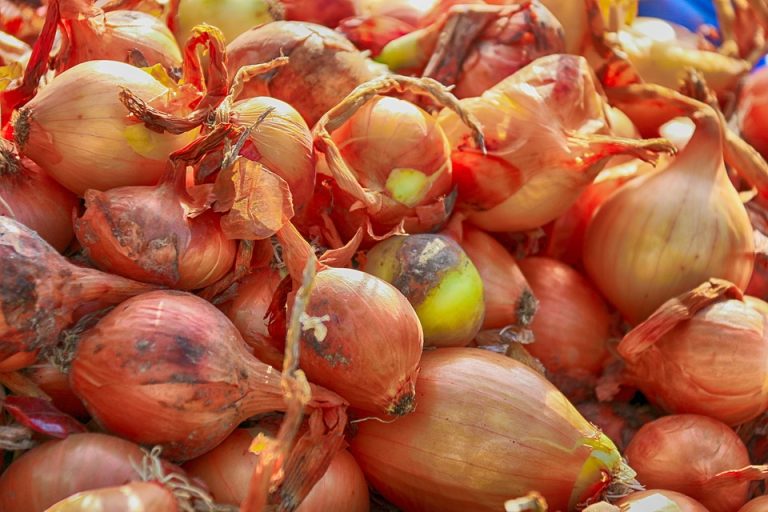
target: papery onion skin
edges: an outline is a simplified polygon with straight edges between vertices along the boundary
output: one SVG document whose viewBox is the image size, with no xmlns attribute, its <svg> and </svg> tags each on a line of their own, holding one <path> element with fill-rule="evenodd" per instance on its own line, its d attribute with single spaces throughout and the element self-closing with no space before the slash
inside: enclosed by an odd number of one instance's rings
<svg viewBox="0 0 768 512">
<path fill-rule="evenodd" d="M 136 469 L 145 454 L 139 446 L 124 439 L 99 433 L 72 434 L 67 439 L 50 441 L 34 448 L 12 463 L 0 476 L 0 509 L 17 512 L 38 512 L 71 495 L 81 491 L 124 484 L 141 478 Z"/>
<path fill-rule="evenodd" d="M 735 480 L 728 484 L 715 485 L 707 481 L 721 472 L 740 469 L 750 464 L 747 448 L 736 433 L 724 423 L 705 416 L 695 415 L 670 415 L 658 419 L 645 425 L 637 432 L 625 451 L 628 461 L 636 472 L 638 481 L 649 488 L 663 487 L 686 495 L 699 501 L 711 512 L 733 512 L 747 502 L 750 482 L 746 480 Z"/>
<path fill-rule="evenodd" d="M 226 316 L 208 302 L 194 295 L 176 291 L 158 291 L 141 295 L 118 305 L 81 338 L 70 373 L 72 387 L 96 421 L 111 432 L 144 445 L 162 444 L 164 456 L 174 460 L 188 460 L 208 451 L 225 439 L 243 419 L 256 414 L 284 409 L 280 373 L 251 356 L 239 333 Z M 311 406 L 317 407 L 332 402 L 343 403 L 337 396 L 319 387 L 313 387 Z M 124 414 L 125 404 L 130 404 L 132 415 Z"/>
<path fill-rule="evenodd" d="M 530 286 L 511 254 L 498 242 L 488 234 L 466 223 L 462 228 L 462 238 L 459 243 L 473 263 L 482 278 L 485 307 L 485 315 L 481 329 L 498 329 L 511 325 L 528 326 L 536 313 L 538 303 Z"/>
<path fill-rule="evenodd" d="M 467 255 L 455 241 L 445 236 L 425 234 L 393 237 L 379 243 L 367 252 L 364 270 L 394 285 L 413 305 L 424 332 L 424 343 L 428 346 L 466 346 L 474 337 L 482 326 L 485 310 L 482 278 L 474 265 Z"/>
<path fill-rule="evenodd" d="M 289 64 L 276 71 L 266 82 L 267 95 L 283 100 L 293 106 L 311 126 L 326 112 L 340 101 L 356 86 L 383 73 L 345 38 L 340 34 L 320 25 L 300 22 L 278 21 L 245 32 L 227 46 L 228 68 L 233 75 L 243 65 L 268 61 L 283 54 L 290 58 Z M 259 93 L 259 87 L 253 86 L 245 89 L 247 96 L 263 95 L 263 88 Z"/>
<path fill-rule="evenodd" d="M 125 87 L 146 101 L 166 94 L 169 90 L 149 74 L 128 64 L 112 61 L 89 61 L 74 67 L 59 75 L 18 112 L 14 122 L 14 133 L 21 152 L 37 163 L 64 187 L 81 196 L 89 188 L 104 190 L 120 186 L 156 184 L 165 169 L 168 156 L 188 143 L 195 137 L 194 130 L 183 135 L 162 134 L 149 130 L 141 122 L 129 119 L 128 112 L 118 98 L 120 87 Z"/>
<path fill-rule="evenodd" d="M 46 512 L 101 512 L 107 510 L 129 510 L 133 512 L 174 512 L 182 510 L 172 490 L 156 481 L 136 482 L 117 487 L 109 487 L 81 492 L 71 496 L 51 506 Z"/>
<path fill-rule="evenodd" d="M 677 492 L 664 490 L 648 490 L 631 494 L 627 497 L 619 501 L 622 512 L 667 512 L 671 511 L 678 512 L 709 512 L 707 508 L 692 498 L 686 496 Z"/>
<path fill-rule="evenodd" d="M 104 13 L 86 14 L 80 17 L 74 12 L 69 13 L 74 19 L 64 21 L 66 28 L 69 46 L 61 58 L 57 60 L 58 72 L 63 71 L 81 63 L 93 60 L 111 60 L 129 63 L 132 51 L 139 51 L 149 66 L 160 64 L 169 70 L 180 67 L 182 62 L 181 51 L 173 34 L 159 18 L 143 12 L 130 10 L 116 10 Z"/>
<path fill-rule="evenodd" d="M 533 356 L 539 358 L 548 370 L 555 373 L 562 373 L 575 377 L 587 375 L 598 376 L 609 358 L 608 343 L 612 333 L 612 318 L 605 302 L 589 281 L 571 267 L 555 259 L 538 257 L 520 259 L 519 265 L 539 302 L 539 309 L 530 327 L 534 334 L 535 342 L 525 347 Z"/>
<path fill-rule="evenodd" d="M 121 187 L 102 192 L 89 189 L 85 194 L 86 209 L 83 215 L 75 221 L 75 229 L 78 240 L 88 256 L 100 269 L 136 280 L 169 286 L 180 289 L 200 289 L 221 279 L 233 266 L 237 249 L 236 242 L 227 238 L 220 227 L 220 216 L 210 210 L 194 218 L 187 217 L 183 204 L 169 183 L 156 187 Z"/>
<path fill-rule="evenodd" d="M 247 127 L 256 122 L 268 109 L 272 109 L 269 114 L 249 136 L 250 146 L 240 153 L 248 158 L 260 162 L 287 182 L 290 188 L 295 214 L 300 214 L 313 195 L 315 180 L 315 159 L 312 135 L 307 124 L 295 108 L 281 100 L 267 97 L 259 97 L 236 102 L 232 108 L 234 124 Z"/>
<path fill-rule="evenodd" d="M 11 217 L 37 232 L 40 236 L 60 252 L 65 250 L 73 239 L 72 216 L 75 209 L 78 205 L 77 197 L 60 185 L 44 172 L 36 163 L 25 157 L 19 157 L 8 141 L 1 141 L 0 146 L 0 215 Z"/>
<path fill-rule="evenodd" d="M 768 109 L 766 99 L 768 95 L 768 69 L 764 68 L 753 72 L 745 79 L 739 100 L 737 119 L 741 133 L 746 141 L 748 142 L 764 156 L 768 155 L 768 128 L 765 124 L 768 120 Z"/>
<path fill-rule="evenodd" d="M 245 498 L 253 469 L 259 457 L 248 450 L 255 436 L 245 429 L 237 429 L 221 444 L 209 452 L 184 464 L 183 468 L 190 476 L 198 478 L 205 483 L 212 496 L 219 503 L 240 506 Z M 298 512 L 321 512 L 335 510 L 349 512 L 365 512 L 369 510 L 368 488 L 361 470 L 348 451 L 342 450 L 337 453 L 324 475 L 315 485 L 310 493 L 296 510 Z"/>
<path fill-rule="evenodd" d="M 742 301 L 730 299 L 715 303 L 701 310 L 690 320 L 679 323 L 645 352 L 640 353 L 635 361 L 626 363 L 628 378 L 652 401 L 668 412 L 700 414 L 718 419 L 731 426 L 743 423 L 760 415 L 768 409 L 768 390 L 764 385 L 768 371 L 765 361 L 768 356 L 768 317 Z"/>
<path fill-rule="evenodd" d="M 761 496 L 748 501 L 743 507 L 738 510 L 738 512 L 763 512 L 768 506 L 768 496 Z"/>
<path fill-rule="evenodd" d="M 86 420 L 89 416 L 87 411 L 82 403 L 72 390 L 67 375 L 59 369 L 50 363 L 41 363 L 24 369 L 24 375 L 37 385 L 43 391 L 50 397 L 54 406 L 61 411 L 77 419 Z"/>
<path fill-rule="evenodd" d="M 354 407 L 368 412 L 401 415 L 410 413 L 414 407 L 414 388 L 423 342 L 422 328 L 416 313 L 405 297 L 392 285 L 372 275 L 353 269 L 331 268 L 318 273 L 306 310 L 308 316 L 317 319 L 318 325 L 313 321 L 304 322 L 301 340 L 300 366 L 310 381 L 336 392 L 348 401 Z"/>
<path fill-rule="evenodd" d="M 665 301 L 713 277 L 725 279 L 744 289 L 749 282 L 754 262 L 754 248 L 752 228 L 743 204 L 727 175 L 722 160 L 721 126 L 710 109 L 693 115 L 698 126 L 689 144 L 667 166 L 631 181 L 610 197 L 593 216 L 586 233 L 583 257 L 585 266 L 594 283 L 629 322 L 635 324 L 643 320 Z"/>
<path fill-rule="evenodd" d="M 202 23 L 207 23 L 221 29 L 227 41 L 232 41 L 241 34 L 254 27 L 279 19 L 279 7 L 274 0 L 220 0 L 213 2 L 206 0 L 180 0 L 178 12 L 173 24 L 174 32 L 179 42 L 183 43 L 192 33 L 193 28 Z"/>
<path fill-rule="evenodd" d="M 499 511 L 509 496 L 522 496 L 534 488 L 544 496 L 552 510 L 573 510 L 575 505 L 600 493 L 600 482 L 616 470 L 620 457 L 613 443 L 587 422 L 559 392 L 540 375 L 517 361 L 484 350 L 469 348 L 445 348 L 425 353 L 417 386 L 418 407 L 413 413 L 392 424 L 370 421 L 360 423 L 358 433 L 350 441 L 350 448 L 370 483 L 390 502 L 405 510 L 478 511 Z"/>
</svg>

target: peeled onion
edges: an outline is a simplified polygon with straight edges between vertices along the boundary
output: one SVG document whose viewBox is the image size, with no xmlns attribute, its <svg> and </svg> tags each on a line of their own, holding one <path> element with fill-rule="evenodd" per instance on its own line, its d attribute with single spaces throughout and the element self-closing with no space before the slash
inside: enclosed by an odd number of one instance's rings
<svg viewBox="0 0 768 512">
<path fill-rule="evenodd" d="M 631 470 L 622 469 L 621 457 L 612 442 L 595 427 L 585 420 L 559 392 L 539 374 L 518 362 L 499 354 L 472 348 L 445 348 L 424 353 L 417 385 L 417 408 L 413 413 L 390 424 L 373 421 L 362 422 L 356 435 L 350 440 L 351 450 L 373 487 L 396 506 L 409 510 L 473 511 L 499 511 L 510 496 L 522 496 L 534 489 L 542 495 L 553 510 L 571 510 L 597 499 L 606 487 L 632 475 Z"/>
<path fill-rule="evenodd" d="M 192 140 L 195 133 L 178 135 L 157 133 L 147 128 L 139 120 L 131 120 L 118 95 L 121 87 L 127 88 L 146 101 L 168 94 L 169 90 L 151 75 L 130 65 L 113 61 L 90 61 L 78 65 L 60 74 L 17 113 L 14 123 L 14 133 L 21 153 L 34 161 L 66 188 L 81 196 L 88 189 L 104 190 L 127 185 L 154 185 L 159 180 L 169 155 Z"/>
<path fill-rule="evenodd" d="M 736 471 L 749 466 L 750 461 L 746 446 L 731 428 L 719 421 L 705 416 L 695 415 L 671 415 L 660 418 L 645 425 L 637 432 L 627 447 L 625 453 L 628 461 L 636 472 L 638 481 L 649 488 L 664 488 L 682 493 L 701 502 L 710 512 L 731 512 L 737 510 L 748 501 L 749 478 L 740 478 Z M 730 477 L 725 473 L 733 473 Z"/>
<path fill-rule="evenodd" d="M 0 215 L 11 217 L 35 231 L 58 251 L 64 251 L 73 239 L 72 216 L 78 205 L 77 197 L 48 176 L 38 165 L 28 158 L 19 156 L 11 143 L 0 139 Z"/>
</svg>

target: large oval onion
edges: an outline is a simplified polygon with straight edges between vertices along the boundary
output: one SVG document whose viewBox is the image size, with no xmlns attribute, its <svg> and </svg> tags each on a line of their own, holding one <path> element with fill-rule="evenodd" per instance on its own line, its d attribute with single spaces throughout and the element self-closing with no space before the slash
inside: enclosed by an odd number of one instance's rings
<svg viewBox="0 0 768 512">
<path fill-rule="evenodd" d="M 747 285 L 753 268 L 754 248 L 752 228 L 742 201 L 727 176 L 723 160 L 722 129 L 719 119 L 712 109 L 705 105 L 668 90 L 646 86 L 626 87 L 621 106 L 646 111 L 654 101 L 672 105 L 679 113 L 688 113 L 697 126 L 690 143 L 667 166 L 633 180 L 614 194 L 598 209 L 587 229 L 583 255 L 585 267 L 593 281 L 610 302 L 632 323 L 639 323 L 667 300 L 714 277 L 729 280 L 743 290 Z M 630 100 L 638 95 L 649 101 Z M 659 125 L 667 120 L 660 117 Z"/>
<path fill-rule="evenodd" d="M 0 143 L 0 215 L 11 217 L 35 231 L 58 251 L 63 251 L 71 243 L 74 233 L 72 226 L 72 215 L 78 205 L 77 197 L 48 176 L 38 165 L 28 158 L 19 156 L 11 143 L 3 139 Z"/>
<path fill-rule="evenodd" d="M 670 413 L 690 413 L 706 415 L 720 420 L 729 425 L 737 425 L 757 417 L 768 409 L 768 390 L 765 385 L 768 368 L 765 363 L 768 353 L 767 316 L 741 300 L 742 294 L 733 284 L 718 280 L 711 280 L 695 289 L 668 301 L 652 315 L 623 338 L 618 347 L 619 353 L 625 360 L 628 381 L 638 387 L 651 401 Z"/>
<path fill-rule="evenodd" d="M 539 309 L 530 327 L 534 334 L 534 343 L 526 345 L 526 349 L 534 356 L 540 359 L 546 368 L 556 376 L 579 380 L 594 378 L 600 375 L 609 357 L 607 342 L 611 336 L 612 318 L 604 301 L 586 278 L 567 265 L 557 260 L 549 258 L 534 257 L 520 260 L 518 264 L 539 302 Z"/>
<path fill-rule="evenodd" d="M 158 133 L 147 128 L 140 121 L 129 118 L 128 111 L 118 98 L 121 87 L 129 89 L 143 100 L 148 101 L 168 94 L 170 90 L 149 74 L 128 64 L 112 61 L 89 61 L 71 68 L 58 76 L 18 112 L 14 122 L 14 133 L 21 153 L 34 161 L 66 188 L 80 195 L 90 188 L 100 190 L 129 185 L 155 185 L 164 170 L 169 155 L 195 138 L 194 132 L 180 135 Z"/>
<path fill-rule="evenodd" d="M 369 421 L 360 423 L 357 435 L 351 439 L 351 450 L 372 485 L 392 503 L 407 510 L 476 511 L 499 511 L 510 496 L 522 496 L 533 490 L 541 493 L 553 510 L 571 510 L 597 497 L 622 471 L 621 457 L 612 442 L 578 413 L 562 394 L 536 372 L 512 359 L 483 350 L 470 348 L 446 348 L 425 353 L 417 386 L 418 407 L 413 413 L 391 424 Z"/>
<path fill-rule="evenodd" d="M 71 495 L 81 491 L 124 484 L 141 478 L 136 468 L 141 464 L 144 453 L 138 445 L 120 438 L 98 433 L 71 434 L 67 439 L 49 441 L 30 450 L 11 464 L 0 476 L 0 510 L 19 512 L 38 512 Z"/>
<path fill-rule="evenodd" d="M 279 372 L 251 356 L 239 333 L 223 313 L 201 298 L 187 293 L 170 291 L 159 291 L 144 294 L 122 303 L 105 316 L 80 339 L 70 375 L 73 389 L 94 418 L 109 431 L 141 444 L 162 444 L 164 455 L 172 459 L 186 460 L 205 453 L 225 439 L 243 419 L 256 414 L 285 409 Z M 336 394 L 314 386 L 309 407 L 340 406 L 343 402 Z M 125 407 L 130 407 L 135 414 L 125 415 Z"/>
<path fill-rule="evenodd" d="M 664 490 L 648 490 L 634 493 L 623 499 L 619 502 L 620 508 L 622 512 L 703 512 L 709 512 L 707 508 L 700 503 L 693 499 L 677 492 Z"/>
<path fill-rule="evenodd" d="M 106 13 L 94 5 L 95 0 L 59 0 L 65 45 L 59 54 L 56 62 L 59 71 L 63 71 L 80 63 L 93 60 L 110 60 L 130 63 L 133 52 L 138 52 L 144 60 L 142 64 L 149 65 L 161 64 L 169 70 L 181 66 L 182 58 L 181 51 L 173 34 L 159 18 L 143 12 L 132 10 L 113 10 Z"/>
<path fill-rule="evenodd" d="M 285 54 L 290 58 L 289 64 L 276 71 L 266 82 L 267 95 L 283 100 L 297 109 L 311 127 L 322 115 L 341 100 L 356 86 L 383 72 L 360 52 L 342 35 L 322 26 L 308 23 L 285 21 L 277 21 L 266 24 L 243 33 L 227 46 L 228 68 L 232 76 L 241 66 L 261 62 L 266 62 Z M 257 87 L 250 87 L 245 90 L 250 96 L 261 95 Z"/>
<path fill-rule="evenodd" d="M 649 488 L 664 488 L 682 493 L 701 502 L 711 512 L 731 512 L 737 510 L 748 501 L 749 478 L 740 478 L 736 471 L 749 466 L 750 461 L 746 446 L 731 428 L 717 420 L 699 415 L 673 415 L 660 418 L 643 426 L 635 435 L 627 447 L 625 455 L 635 471 L 639 482 Z"/>
<path fill-rule="evenodd" d="M 258 456 L 248 450 L 255 436 L 247 430 L 238 428 L 221 444 L 209 452 L 184 464 L 184 469 L 190 476 L 198 478 L 204 482 L 214 499 L 219 503 L 240 506 L 245 499 L 253 470 L 258 461 Z M 336 454 L 326 472 L 296 510 L 298 512 L 321 512 L 334 510 L 348 512 L 367 512 L 369 507 L 368 490 L 364 476 L 355 460 L 345 449 Z"/>
</svg>

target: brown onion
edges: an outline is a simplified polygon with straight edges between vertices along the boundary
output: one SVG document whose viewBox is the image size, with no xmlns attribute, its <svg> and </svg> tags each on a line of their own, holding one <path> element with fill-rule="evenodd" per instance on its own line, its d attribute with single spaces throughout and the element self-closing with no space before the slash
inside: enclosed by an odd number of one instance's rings
<svg viewBox="0 0 768 512">
<path fill-rule="evenodd" d="M 649 488 L 664 488 L 682 493 L 701 502 L 711 512 L 733 512 L 747 502 L 750 483 L 748 477 L 741 478 L 738 471 L 749 466 L 750 461 L 746 446 L 731 428 L 719 421 L 705 416 L 687 414 L 666 416 L 644 425 L 635 435 L 625 451 L 628 461 L 636 472 L 638 481 Z"/>
<path fill-rule="evenodd" d="M 216 501 L 223 504 L 240 505 L 245 499 L 251 475 L 258 460 L 258 455 L 248 451 L 254 436 L 247 429 L 237 429 L 221 444 L 206 454 L 185 463 L 183 467 L 188 474 L 203 481 Z M 368 489 L 362 472 L 352 456 L 345 449 L 337 453 L 323 476 L 296 510 L 298 512 L 321 512 L 335 510 L 349 512 L 367 512 L 369 508 Z"/>
<path fill-rule="evenodd" d="M 14 122 L 14 133 L 21 153 L 34 161 L 66 188 L 80 195 L 90 188 L 100 190 L 129 185 L 154 185 L 162 175 L 168 156 L 194 138 L 194 133 L 177 135 L 152 131 L 139 121 L 130 119 L 127 110 L 118 97 L 121 87 L 127 88 L 146 101 L 169 94 L 169 89 L 149 74 L 128 64 L 112 61 L 90 61 L 73 67 L 59 75 L 18 112 Z"/>
<path fill-rule="evenodd" d="M 631 479 L 632 472 L 623 473 L 621 457 L 612 442 L 596 428 L 579 415 L 567 399 L 539 374 L 518 362 L 499 354 L 472 348 L 445 348 L 425 353 L 417 385 L 417 408 L 413 413 L 390 424 L 373 421 L 360 422 L 358 434 L 350 440 L 351 450 L 372 486 L 396 506 L 409 510 L 474 511 L 499 511 L 510 496 L 521 496 L 536 488 L 553 510 L 573 510 L 600 496 L 607 485 L 621 482 L 620 473 Z"/>
<path fill-rule="evenodd" d="M 534 336 L 534 343 L 525 346 L 531 354 L 540 359 L 546 368 L 554 374 L 578 380 L 594 378 L 600 375 L 609 357 L 608 342 L 612 333 L 612 318 L 605 302 L 589 281 L 568 265 L 554 259 L 538 257 L 521 259 L 518 264 L 539 302 L 539 309 L 530 326 Z"/>
<path fill-rule="evenodd" d="M 151 482 L 135 482 L 117 487 L 107 487 L 94 490 L 82 491 L 54 504 L 45 511 L 47 512 L 101 512 L 107 510 L 129 510 L 133 512 L 174 512 L 183 510 L 172 490 L 159 482 L 153 481 Z"/>
<path fill-rule="evenodd" d="M 529 325 L 537 311 L 538 303 L 530 286 L 511 254 L 498 242 L 488 234 L 465 223 L 461 228 L 461 234 L 454 236 L 450 231 L 446 233 L 456 239 L 469 257 L 482 278 L 485 307 L 485 315 L 481 329 L 497 329 L 512 325 L 525 327 Z"/>
<path fill-rule="evenodd" d="M 74 390 L 94 418 L 109 431 L 141 444 L 162 445 L 164 455 L 172 459 L 185 460 L 201 455 L 223 441 L 244 419 L 256 414 L 280 410 L 285 407 L 280 382 L 280 373 L 250 355 L 240 334 L 223 313 L 201 298 L 184 292 L 158 291 L 144 294 L 125 301 L 110 312 L 81 338 L 71 369 L 70 378 Z M 341 407 L 343 402 L 336 394 L 314 386 L 309 407 L 327 410 Z M 125 415 L 127 403 L 136 414 Z"/>
<path fill-rule="evenodd" d="M 735 285 L 724 281 L 713 279 L 695 289 L 668 301 L 644 322 L 636 327 L 623 338 L 618 347 L 619 353 L 625 361 L 628 381 L 640 389 L 649 400 L 671 413 L 689 413 L 706 415 L 720 420 L 729 425 L 737 425 L 757 417 L 768 409 L 768 389 L 765 385 L 767 369 L 764 360 L 768 353 L 768 317 L 742 301 L 742 294 Z"/>
<path fill-rule="evenodd" d="M 49 441 L 34 448 L 17 459 L 0 476 L 0 509 L 17 512 L 38 512 L 46 509 L 58 501 L 81 491 L 124 484 L 141 479 L 137 469 L 145 453 L 138 445 L 120 438 L 98 433 L 73 434 L 66 439 Z"/>
<path fill-rule="evenodd" d="M 637 140 L 610 136 L 608 122 L 605 116 L 606 101 L 598 91 L 598 84 L 584 57 L 569 55 L 551 55 L 538 59 L 485 92 L 480 97 L 461 100 L 460 106 L 478 119 L 485 134 L 487 153 L 468 143 L 468 129 L 462 126 L 454 113 L 444 110 L 438 117 L 453 150 L 454 180 L 458 188 L 458 205 L 467 212 L 469 221 L 481 228 L 491 232 L 521 231 L 540 227 L 562 215 L 594 179 L 611 157 L 617 155 L 630 155 L 654 162 L 658 153 L 672 151 L 672 145 L 663 139 Z"/>
<path fill-rule="evenodd" d="M 754 247 L 752 229 L 742 201 L 727 176 L 722 157 L 722 127 L 719 118 L 710 107 L 663 88 L 648 86 L 632 86 L 611 92 L 626 109 L 646 111 L 650 105 L 668 105 L 678 116 L 685 113 L 693 119 L 696 129 L 690 142 L 667 166 L 631 181 L 608 199 L 592 218 L 586 234 L 583 257 L 585 266 L 592 280 L 611 303 L 633 324 L 642 321 L 665 301 L 714 277 L 729 280 L 743 290 L 748 284 L 754 263 Z M 661 125 L 665 120 L 665 110 L 650 111 Z"/>
<path fill-rule="evenodd" d="M 619 502 L 621 512 L 667 512 L 671 511 L 680 512 L 709 512 L 707 508 L 697 501 L 691 498 L 677 492 L 664 490 L 649 490 L 631 494 Z"/>
<path fill-rule="evenodd" d="M 763 512 L 768 506 L 768 496 L 761 496 L 748 501 L 743 507 L 738 510 L 738 512 Z"/>
<path fill-rule="evenodd" d="M 60 331 L 78 319 L 78 312 L 89 312 L 116 304 L 130 297 L 155 288 L 156 287 L 71 264 L 36 234 L 23 225 L 8 217 L 0 216 L 0 328 L 0 371 L 11 371 L 31 365 L 41 349 L 55 345 Z"/>
<path fill-rule="evenodd" d="M 25 157 L 20 157 L 12 144 L 2 138 L 0 142 L 0 215 L 11 217 L 35 231 L 58 251 L 62 251 L 68 247 L 74 235 L 72 227 L 72 216 L 78 205 L 77 197 L 48 176 L 37 164 Z"/>
<path fill-rule="evenodd" d="M 117 10 L 106 12 L 96 6 L 95 0 L 59 0 L 64 39 L 64 46 L 57 59 L 57 69 L 63 71 L 83 62 L 94 60 L 109 60 L 133 63 L 134 52 L 138 52 L 143 65 L 149 66 L 160 64 L 170 70 L 181 66 L 182 60 L 181 51 L 172 33 L 160 19 L 147 13 L 133 10 Z"/>
<path fill-rule="evenodd" d="M 269 61 L 284 54 L 291 59 L 288 65 L 276 71 L 266 82 L 266 92 L 253 86 L 246 89 L 247 96 L 268 95 L 284 101 L 295 107 L 311 127 L 327 111 L 336 104 L 356 86 L 384 72 L 377 65 L 367 59 L 342 35 L 322 26 L 309 23 L 286 21 L 276 21 L 250 30 L 240 35 L 227 46 L 228 67 L 232 74 L 243 65 Z"/>
</svg>

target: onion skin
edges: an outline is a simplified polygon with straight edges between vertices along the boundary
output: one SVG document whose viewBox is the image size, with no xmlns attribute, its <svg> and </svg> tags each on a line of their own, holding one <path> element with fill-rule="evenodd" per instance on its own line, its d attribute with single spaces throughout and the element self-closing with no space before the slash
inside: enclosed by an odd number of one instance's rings
<svg viewBox="0 0 768 512">
<path fill-rule="evenodd" d="M 440 235 L 423 234 L 393 237 L 379 243 L 367 252 L 364 270 L 394 285 L 414 307 L 424 333 L 424 344 L 430 346 L 465 346 L 471 342 L 482 326 L 485 310 L 482 278 L 469 257 L 453 239 Z"/>
<path fill-rule="evenodd" d="M 716 485 L 709 481 L 718 473 L 740 469 L 750 464 L 747 448 L 736 433 L 724 423 L 705 416 L 693 415 L 671 415 L 656 420 L 645 425 L 637 432 L 625 451 L 625 455 L 635 471 L 639 482 L 649 488 L 657 488 L 663 486 L 667 489 L 679 492 L 697 500 L 711 512 L 734 512 L 747 502 L 750 481 L 735 479 L 727 485 L 723 483 Z"/>
<path fill-rule="evenodd" d="M 691 115 L 697 127 L 690 142 L 669 165 L 631 181 L 608 199 L 594 215 L 587 230 L 583 254 L 584 264 L 592 280 L 606 297 L 630 323 L 636 324 L 646 318 L 665 301 L 698 285 L 710 278 L 727 279 L 743 290 L 748 284 L 754 264 L 754 246 L 752 228 L 744 206 L 726 173 L 722 158 L 722 129 L 718 119 L 710 108 L 700 104 L 701 110 Z"/>
<path fill-rule="evenodd" d="M 220 443 L 248 416 L 284 409 L 279 372 L 252 357 L 235 326 L 216 308 L 201 298 L 184 292 L 159 291 L 144 294 L 122 303 L 110 312 L 81 338 L 70 373 L 72 387 L 96 421 L 109 431 L 143 445 L 162 444 L 164 455 L 173 460 L 188 460 L 208 451 Z M 309 408 L 342 403 L 338 396 L 314 386 Z M 125 403 L 130 403 L 135 415 L 124 415 Z"/>
<path fill-rule="evenodd" d="M 141 478 L 134 466 L 141 463 L 144 453 L 138 445 L 120 438 L 98 433 L 73 434 L 64 440 L 49 441 L 32 449 L 11 464 L 0 476 L 0 509 L 18 512 L 38 512 L 77 492 L 124 484 Z"/>
<path fill-rule="evenodd" d="M 484 350 L 468 348 L 446 348 L 424 353 L 417 388 L 417 410 L 393 424 L 370 421 L 360 423 L 357 435 L 350 440 L 350 449 L 372 485 L 388 500 L 400 508 L 411 511 L 433 510 L 450 511 L 499 511 L 509 496 L 521 496 L 534 489 L 541 493 L 552 510 L 573 510 L 576 505 L 600 493 L 600 480 L 614 473 L 620 457 L 614 445 L 593 426 L 580 416 L 570 403 L 540 375 L 517 361 Z"/>
<path fill-rule="evenodd" d="M 19 157 L 12 145 L 4 140 L 0 140 L 0 215 L 13 218 L 35 231 L 58 251 L 63 251 L 68 247 L 74 236 L 72 224 L 72 214 L 78 206 L 77 197 L 48 176 L 36 163 L 25 157 Z"/>
<path fill-rule="evenodd" d="M 404 297 L 394 286 L 369 274 L 353 269 L 330 268 L 317 274 L 306 312 L 309 316 L 320 320 L 322 327 L 312 323 L 303 324 L 300 365 L 310 381 L 338 393 L 355 408 L 378 414 L 402 415 L 410 413 L 414 407 L 414 387 L 423 345 L 422 329 L 415 311 Z"/>
<path fill-rule="evenodd" d="M 355 0 L 280 0 L 280 2 L 285 9 L 285 20 L 309 22 L 327 26 L 333 28 L 337 26 L 342 19 L 355 15 L 356 11 Z"/>
<path fill-rule="evenodd" d="M 87 420 L 89 414 L 80 400 L 73 392 L 69 383 L 68 376 L 50 363 L 42 363 L 24 369 L 24 375 L 27 377 L 49 396 L 54 406 L 61 411 L 80 420 Z"/>
<path fill-rule="evenodd" d="M 149 74 L 128 64 L 111 61 L 89 61 L 74 67 L 59 75 L 18 112 L 14 121 L 14 131 L 21 153 L 34 161 L 66 188 L 81 196 L 89 188 L 103 190 L 130 185 L 155 185 L 165 169 L 168 155 L 195 139 L 194 131 L 179 135 L 156 133 L 145 127 L 141 122 L 129 119 L 127 110 L 117 97 L 121 86 L 147 101 L 168 94 L 168 89 Z"/>
<path fill-rule="evenodd" d="M 562 373 L 572 377 L 599 376 L 609 357 L 607 342 L 611 336 L 612 319 L 607 305 L 590 283 L 574 269 L 555 259 L 535 257 L 520 260 L 518 264 L 539 302 L 539 310 L 530 327 L 534 334 L 535 342 L 525 347 L 533 356 L 539 358 L 550 373 Z"/>
<path fill-rule="evenodd" d="M 177 500 L 172 491 L 158 482 L 135 482 L 117 487 L 110 487 L 80 492 L 61 501 L 48 508 L 46 512 L 101 512 L 107 510 L 129 510 L 133 512 L 176 512 L 181 510 Z"/>
<path fill-rule="evenodd" d="M 228 68 L 232 76 L 241 66 L 258 62 L 266 62 L 282 55 L 290 57 L 289 64 L 276 71 L 266 82 L 267 93 L 254 91 L 255 87 L 246 87 L 246 96 L 268 95 L 284 101 L 295 107 L 311 127 L 325 112 L 341 101 L 354 87 L 382 73 L 371 68 L 371 63 L 343 36 L 323 26 L 300 22 L 279 21 L 266 24 L 243 33 L 227 46 Z"/>
<path fill-rule="evenodd" d="M 478 271 L 482 280 L 485 306 L 485 315 L 481 329 L 498 329 L 511 325 L 528 326 L 535 314 L 538 307 L 538 303 L 530 286 L 511 254 L 498 242 L 488 234 L 466 223 L 462 228 L 462 237 L 458 241 Z"/>
<path fill-rule="evenodd" d="M 90 312 L 113 305 L 135 295 L 151 290 L 156 287 L 90 269 L 78 267 L 70 263 L 35 233 L 16 221 L 7 217 L 0 216 L 0 328 L 0 371 L 13 371 L 33 364 L 40 349 L 55 344 L 61 330 L 72 324 L 78 317 L 78 311 Z"/>
<path fill-rule="evenodd" d="M 761 512 L 765 510 L 768 505 L 768 496 L 761 496 L 748 501 L 743 507 L 738 510 L 738 512 Z"/>
<path fill-rule="evenodd" d="M 88 256 L 100 269 L 136 280 L 184 289 L 199 289 L 218 281 L 233 267 L 237 248 L 236 242 L 227 238 L 222 231 L 220 223 L 221 216 L 209 210 L 194 218 L 187 217 L 184 204 L 175 192 L 172 183 L 165 183 L 157 187 L 118 187 L 105 192 L 89 189 L 85 194 L 86 209 L 83 215 L 75 221 L 75 229 L 78 240 Z"/>
<path fill-rule="evenodd" d="M 253 469 L 258 460 L 258 456 L 248 451 L 254 436 L 247 429 L 237 429 L 221 444 L 209 452 L 184 464 L 183 468 L 190 476 L 198 478 L 203 481 L 214 499 L 219 503 L 240 506 L 245 498 Z M 365 512 L 369 510 L 368 488 L 361 470 L 348 451 L 342 450 L 337 453 L 324 475 L 315 485 L 296 511 L 301 512 L 320 512 L 333 510 L 353 512 Z"/>
<path fill-rule="evenodd" d="M 240 153 L 248 158 L 259 162 L 286 181 L 290 188 L 294 209 L 297 215 L 301 213 L 312 197 L 315 181 L 315 160 L 312 135 L 307 124 L 295 108 L 281 100 L 267 97 L 259 97 L 236 102 L 232 107 L 232 120 L 234 124 L 246 127 L 256 122 L 268 109 L 272 109 L 270 113 L 249 136 L 250 147 Z"/>
<path fill-rule="evenodd" d="M 768 155 L 768 129 L 766 129 L 766 120 L 768 120 L 768 112 L 765 99 L 768 95 L 768 69 L 761 69 L 745 78 L 739 101 L 737 113 L 737 119 L 742 137 L 764 156 Z"/>
<path fill-rule="evenodd" d="M 648 490 L 634 493 L 623 499 L 619 502 L 622 512 L 666 512 L 670 511 L 681 512 L 709 512 L 709 510 L 700 503 L 693 499 L 677 492 L 664 490 Z"/>
</svg>

